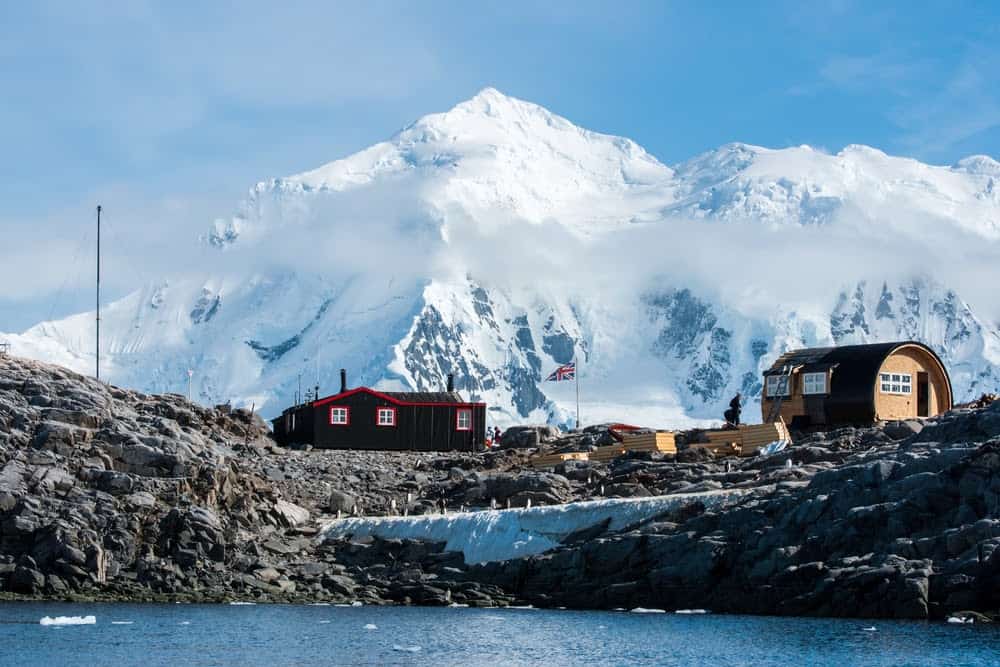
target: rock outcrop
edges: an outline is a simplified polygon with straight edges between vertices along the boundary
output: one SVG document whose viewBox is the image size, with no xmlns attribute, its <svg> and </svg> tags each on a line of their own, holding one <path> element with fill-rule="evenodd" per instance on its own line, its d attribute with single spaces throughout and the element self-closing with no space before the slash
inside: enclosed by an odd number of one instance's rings
<svg viewBox="0 0 1000 667">
<path fill-rule="evenodd" d="M 1000 402 L 950 412 L 935 419 L 797 435 L 795 446 L 768 457 L 715 459 L 709 453 L 631 454 L 604 465 L 571 460 L 548 472 L 528 470 L 526 463 L 533 453 L 592 447 L 611 436 L 599 427 L 564 434 L 531 427 L 512 433 L 504 449 L 480 454 L 286 450 L 274 446 L 262 421 L 245 411 L 202 408 L 176 395 L 151 396 L 112 387 L 53 366 L 9 357 L 0 359 L 0 589 L 2 596 L 52 599 L 317 601 L 488 606 L 514 603 L 585 608 L 706 608 L 721 612 L 920 618 L 975 612 L 989 616 L 1000 607 Z M 726 508 L 692 504 L 614 532 L 604 523 L 566 537 L 557 549 L 517 559 L 471 565 L 443 543 L 359 537 L 317 540 L 320 526 L 341 516 L 405 514 L 558 504 L 590 499 L 691 493 L 743 489 L 746 496 Z"/>
</svg>

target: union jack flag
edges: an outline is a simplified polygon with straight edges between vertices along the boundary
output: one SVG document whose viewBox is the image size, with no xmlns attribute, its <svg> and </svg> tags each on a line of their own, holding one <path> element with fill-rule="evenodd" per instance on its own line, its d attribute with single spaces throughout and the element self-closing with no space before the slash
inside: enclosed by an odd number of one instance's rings
<svg viewBox="0 0 1000 667">
<path fill-rule="evenodd" d="M 551 373 L 544 381 L 555 381 L 574 380 L 576 371 L 575 361 L 560 366 Z"/>
</svg>

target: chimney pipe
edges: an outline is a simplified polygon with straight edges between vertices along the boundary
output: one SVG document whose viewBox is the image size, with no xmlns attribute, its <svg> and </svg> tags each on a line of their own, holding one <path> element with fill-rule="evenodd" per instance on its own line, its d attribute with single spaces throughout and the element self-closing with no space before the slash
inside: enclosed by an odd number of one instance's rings
<svg viewBox="0 0 1000 667">
<path fill-rule="evenodd" d="M 347 391 L 347 386 L 346 369 L 340 369 L 340 373 L 341 387 L 340 391 L 343 393 Z"/>
<path fill-rule="evenodd" d="M 447 392 L 454 392 L 454 374 L 450 373 L 447 376 Z"/>
</svg>

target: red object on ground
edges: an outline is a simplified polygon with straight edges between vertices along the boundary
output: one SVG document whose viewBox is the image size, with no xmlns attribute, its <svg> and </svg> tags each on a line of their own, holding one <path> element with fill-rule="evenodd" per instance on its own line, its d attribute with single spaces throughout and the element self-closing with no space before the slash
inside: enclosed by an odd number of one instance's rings
<svg viewBox="0 0 1000 667">
<path fill-rule="evenodd" d="M 614 423 L 609 426 L 609 432 L 613 438 L 619 442 L 623 440 L 623 432 L 630 432 L 640 430 L 642 430 L 643 427 L 620 423 Z"/>
</svg>

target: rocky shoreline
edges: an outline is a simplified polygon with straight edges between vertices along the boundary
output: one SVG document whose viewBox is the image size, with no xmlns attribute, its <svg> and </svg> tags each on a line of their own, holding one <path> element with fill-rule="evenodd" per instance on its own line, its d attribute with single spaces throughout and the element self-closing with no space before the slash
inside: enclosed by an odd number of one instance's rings
<svg viewBox="0 0 1000 667">
<path fill-rule="evenodd" d="M 0 599 L 307 602 L 492 606 L 519 604 L 581 608 L 704 608 L 717 612 L 860 617 L 939 618 L 957 614 L 989 620 L 1000 608 L 1000 402 L 953 411 L 936 419 L 800 435 L 792 448 L 769 457 L 712 459 L 706 452 L 628 455 L 606 464 L 569 461 L 551 472 L 532 471 L 526 463 L 535 452 L 579 449 L 604 444 L 608 432 L 599 426 L 566 435 L 547 428 L 510 430 L 501 450 L 478 454 L 306 451 L 277 448 L 263 421 L 245 411 L 201 408 L 176 395 L 150 396 L 102 384 L 54 366 L 8 357 L 0 359 Z M 321 540 L 320 528 L 341 516 L 438 513 L 499 507 L 553 505 L 584 500 L 698 493 L 732 489 L 747 491 L 735 506 L 709 509 L 694 503 L 616 532 L 597 525 L 544 553 L 503 561 L 471 564 L 443 543 L 348 536 Z"/>
</svg>

